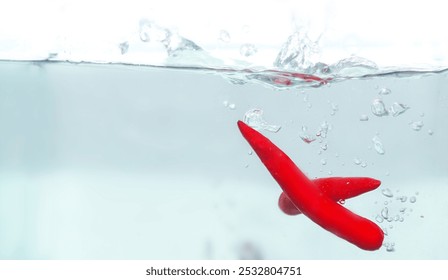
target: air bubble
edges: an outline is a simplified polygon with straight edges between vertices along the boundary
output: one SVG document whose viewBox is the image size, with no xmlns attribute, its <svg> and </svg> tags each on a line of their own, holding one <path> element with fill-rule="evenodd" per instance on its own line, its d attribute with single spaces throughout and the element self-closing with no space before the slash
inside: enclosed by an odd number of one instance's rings
<svg viewBox="0 0 448 280">
<path fill-rule="evenodd" d="M 388 211 L 389 211 L 387 207 L 384 207 L 381 211 L 381 216 L 385 219 L 387 219 L 389 216 Z"/>
<path fill-rule="evenodd" d="M 228 108 L 232 110 L 235 110 L 236 109 L 236 105 L 233 103 L 232 103 L 228 105 Z"/>
<path fill-rule="evenodd" d="M 257 51 L 257 49 L 254 44 L 242 44 L 240 48 L 240 54 L 243 56 L 248 57 L 254 55 Z"/>
<path fill-rule="evenodd" d="M 381 99 L 374 99 L 371 105 L 371 110 L 373 114 L 379 117 L 385 116 L 388 115 L 388 111 L 386 110 L 385 105 Z"/>
<path fill-rule="evenodd" d="M 403 203 L 407 201 L 407 197 L 405 196 L 400 196 L 402 197 L 397 197 L 397 199 L 399 199 L 402 203 L 403 201 Z"/>
<path fill-rule="evenodd" d="M 368 115 L 364 114 L 363 113 L 360 117 L 360 121 L 368 121 L 369 119 Z"/>
<path fill-rule="evenodd" d="M 391 90 L 387 88 L 381 88 L 378 93 L 378 94 L 383 95 L 389 95 L 391 92 Z"/>
<path fill-rule="evenodd" d="M 410 123 L 411 128 L 415 131 L 420 131 L 423 126 L 423 122 L 421 121 L 415 121 Z"/>
<path fill-rule="evenodd" d="M 409 107 L 403 104 L 396 102 L 392 104 L 389 110 L 389 111 L 394 117 L 398 116 L 402 114 L 407 110 L 411 107 Z"/>
<path fill-rule="evenodd" d="M 381 155 L 385 154 L 385 149 L 384 151 L 383 145 L 379 137 L 378 136 L 374 136 L 372 140 L 374 145 L 374 147 L 377 153 Z"/>
<path fill-rule="evenodd" d="M 384 220 L 384 218 L 382 216 L 378 215 L 375 217 L 375 219 L 378 223 L 382 223 Z"/>
<path fill-rule="evenodd" d="M 320 161 L 322 165 L 326 165 L 327 163 L 326 159 L 321 159 L 321 161 Z"/>
<path fill-rule="evenodd" d="M 354 160 L 354 164 L 358 165 L 362 164 L 361 163 L 360 159 L 356 158 Z"/>
<path fill-rule="evenodd" d="M 414 203 L 416 202 L 416 197 L 414 196 L 412 196 L 409 198 L 409 202 Z"/>
<path fill-rule="evenodd" d="M 434 133 L 430 128 L 428 131 L 428 135 L 433 135 Z"/>
<path fill-rule="evenodd" d="M 364 168 L 367 167 L 367 163 L 366 162 L 362 162 L 360 166 Z"/>
<path fill-rule="evenodd" d="M 382 194 L 385 196 L 391 198 L 389 197 L 393 197 L 393 193 L 392 192 L 389 188 L 386 188 L 382 190 Z"/>
<path fill-rule="evenodd" d="M 257 130 L 261 130 L 261 129 L 276 133 L 277 132 L 281 129 L 281 126 L 268 124 L 263 118 L 262 116 L 263 114 L 263 110 L 259 109 L 251 109 L 244 114 L 243 120 L 246 124 L 253 128 Z M 229 108 L 231 105 L 230 103 Z"/>
<path fill-rule="evenodd" d="M 388 252 L 394 252 L 395 250 L 395 243 L 393 242 L 389 243 L 385 243 L 387 253 Z"/>
<path fill-rule="evenodd" d="M 317 139 L 309 134 L 308 133 L 308 128 L 306 126 L 302 126 L 302 131 L 299 135 L 299 136 L 304 142 L 308 144 L 316 140 Z"/>
</svg>

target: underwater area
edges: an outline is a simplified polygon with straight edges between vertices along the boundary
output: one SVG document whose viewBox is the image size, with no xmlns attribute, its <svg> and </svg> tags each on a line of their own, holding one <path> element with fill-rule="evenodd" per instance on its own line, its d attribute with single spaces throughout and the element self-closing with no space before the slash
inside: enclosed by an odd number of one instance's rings
<svg viewBox="0 0 448 280">
<path fill-rule="evenodd" d="M 178 22 L 175 28 L 154 9 L 128 24 L 133 32 L 93 45 L 84 44 L 83 38 L 58 35 L 56 43 L 47 43 L 25 50 L 26 44 L 20 44 L 18 50 L 5 43 L 8 33 L 0 31 L 0 259 L 362 259 L 448 259 L 448 199 L 448 75 L 444 44 L 415 44 L 420 48 L 432 46 L 433 53 L 421 52 L 422 56 L 409 56 L 414 44 L 400 51 L 400 43 L 386 52 L 380 42 L 376 53 L 346 34 L 340 35 L 332 29 L 317 33 L 312 24 L 268 29 L 277 43 L 259 42 L 256 36 L 266 26 L 239 22 L 226 28 L 220 25 L 210 27 L 202 39 Z M 279 209 L 278 198 L 282 191 L 238 129 L 239 119 L 256 129 L 283 150 L 310 179 L 332 177 L 370 177 L 382 181 L 378 189 L 338 203 L 377 224 L 384 233 L 384 242 L 377 251 L 365 251 L 323 229 L 304 215 L 288 216 Z M 61 6 L 62 15 L 74 6 Z M 348 46 L 335 47 L 341 38 Z"/>
</svg>

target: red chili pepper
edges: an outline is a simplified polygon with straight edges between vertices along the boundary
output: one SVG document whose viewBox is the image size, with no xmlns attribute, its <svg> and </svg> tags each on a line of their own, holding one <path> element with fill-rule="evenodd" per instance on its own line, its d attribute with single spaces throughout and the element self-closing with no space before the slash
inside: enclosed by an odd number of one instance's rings
<svg viewBox="0 0 448 280">
<path fill-rule="evenodd" d="M 320 189 L 326 196 L 337 202 L 357 196 L 361 194 L 375 189 L 379 187 L 381 183 L 380 181 L 372 178 L 364 177 L 331 177 L 329 178 L 322 178 L 311 180 L 316 187 Z M 296 207 L 286 194 L 282 192 L 278 201 L 279 208 L 286 214 L 291 215 L 296 215 L 301 214 L 300 210 Z"/>
<path fill-rule="evenodd" d="M 286 194 L 301 212 L 323 228 L 342 238 L 364 250 L 376 250 L 381 247 L 384 237 L 383 231 L 373 222 L 350 211 L 334 201 L 318 188 L 300 170 L 287 155 L 276 146 L 267 138 L 241 121 L 238 121 L 238 126 L 242 134 L 252 147 L 268 170 Z"/>
</svg>

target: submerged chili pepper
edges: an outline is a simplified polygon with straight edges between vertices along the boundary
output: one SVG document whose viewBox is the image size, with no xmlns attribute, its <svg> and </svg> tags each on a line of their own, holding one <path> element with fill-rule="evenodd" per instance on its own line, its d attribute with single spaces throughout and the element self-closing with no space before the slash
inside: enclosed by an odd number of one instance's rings
<svg viewBox="0 0 448 280">
<path fill-rule="evenodd" d="M 260 133 L 247 125 L 241 121 L 238 121 L 238 126 L 243 136 L 249 143 L 273 177 L 293 203 L 301 212 L 323 228 L 342 238 L 364 250 L 376 250 L 381 247 L 384 237 L 383 231 L 373 222 L 350 211 L 334 201 L 305 176 L 287 155 L 269 140 Z"/>
<path fill-rule="evenodd" d="M 380 181 L 372 178 L 364 177 L 331 177 L 329 178 L 322 178 L 311 180 L 316 187 L 320 189 L 323 193 L 334 201 L 339 202 L 357 196 L 361 194 L 378 188 L 381 183 Z M 292 215 L 296 215 L 301 214 L 300 210 L 296 207 L 286 194 L 282 192 L 279 198 L 278 203 L 279 207 L 285 214 Z"/>
</svg>

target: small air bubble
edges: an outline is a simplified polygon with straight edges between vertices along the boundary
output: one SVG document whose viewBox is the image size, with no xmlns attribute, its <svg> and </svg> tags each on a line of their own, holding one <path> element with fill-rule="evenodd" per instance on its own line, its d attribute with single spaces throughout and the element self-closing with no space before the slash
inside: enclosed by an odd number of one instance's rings
<svg viewBox="0 0 448 280">
<path fill-rule="evenodd" d="M 378 136 L 374 136 L 372 139 L 372 141 L 374 145 L 374 147 L 377 153 L 381 155 L 385 154 L 385 151 L 382 143 L 379 137 Z"/>
<path fill-rule="evenodd" d="M 229 105 L 229 101 L 225 100 L 224 102 L 223 100 L 223 105 L 226 107 L 230 106 Z"/>
<path fill-rule="evenodd" d="M 433 135 L 434 133 L 430 128 L 428 131 L 428 135 Z"/>
<path fill-rule="evenodd" d="M 362 162 L 361 164 L 361 168 L 362 166 L 363 168 L 367 167 L 367 163 L 366 162 Z"/>
<path fill-rule="evenodd" d="M 415 131 L 419 131 L 421 130 L 423 126 L 423 122 L 421 121 L 415 121 L 410 123 L 411 128 Z"/>
<path fill-rule="evenodd" d="M 393 193 L 392 192 L 389 188 L 386 188 L 382 190 L 382 194 L 385 196 L 391 198 L 389 197 L 393 197 Z"/>
<path fill-rule="evenodd" d="M 386 251 L 389 252 L 394 252 L 395 250 L 395 243 L 391 242 L 393 243 L 386 243 Z"/>
<path fill-rule="evenodd" d="M 363 113 L 360 117 L 360 121 L 368 121 L 369 119 L 368 115 L 364 114 Z"/>
<path fill-rule="evenodd" d="M 236 105 L 233 103 L 232 103 L 228 105 L 228 108 L 232 110 L 235 110 L 236 109 Z"/>
<path fill-rule="evenodd" d="M 321 159 L 321 161 L 320 161 L 322 165 L 326 165 L 327 163 L 326 159 Z"/>
<path fill-rule="evenodd" d="M 383 95 L 389 95 L 391 92 L 391 90 L 387 88 L 381 88 L 378 93 L 378 94 Z"/>
<path fill-rule="evenodd" d="M 381 99 L 374 99 L 371 105 L 371 110 L 373 114 L 379 117 L 385 116 L 388 115 L 388 111 L 386 110 L 385 105 Z"/>
<path fill-rule="evenodd" d="M 414 203 L 416 202 L 416 197 L 414 196 L 412 196 L 409 198 L 409 202 Z"/>
<path fill-rule="evenodd" d="M 389 216 L 389 211 L 387 207 L 384 207 L 381 211 L 381 216 L 385 219 L 387 219 Z"/>
<path fill-rule="evenodd" d="M 360 159 L 356 158 L 354 160 L 354 164 L 358 165 L 362 164 L 361 163 Z"/>
<path fill-rule="evenodd" d="M 249 152 L 248 150 L 248 155 L 252 155 L 253 153 L 253 151 L 251 149 Z"/>
<path fill-rule="evenodd" d="M 384 220 L 384 218 L 382 216 L 378 215 L 375 217 L 375 219 L 378 223 L 382 223 Z"/>
<path fill-rule="evenodd" d="M 402 114 L 407 110 L 411 108 L 406 105 L 396 102 L 392 104 L 389 110 L 390 113 L 395 117 L 396 117 Z"/>
</svg>

